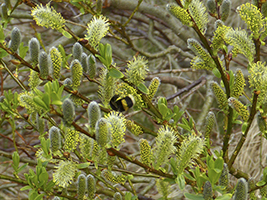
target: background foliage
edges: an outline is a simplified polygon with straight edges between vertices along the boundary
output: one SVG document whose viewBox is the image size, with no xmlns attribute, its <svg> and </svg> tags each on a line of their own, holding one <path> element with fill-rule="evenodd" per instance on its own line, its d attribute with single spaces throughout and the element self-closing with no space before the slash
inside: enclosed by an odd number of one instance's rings
<svg viewBox="0 0 267 200">
<path fill-rule="evenodd" d="M 197 1 L 126 0 L 84 1 L 80 0 L 66 1 L 10 1 L 6 0 L 1 6 L 0 55 L 1 100 L 0 107 L 0 196 L 4 199 L 10 199 L 18 196 L 23 199 L 52 199 L 56 196 L 62 199 L 213 199 L 245 199 L 248 191 L 251 199 L 264 198 L 266 194 L 267 173 L 266 168 L 266 101 L 265 96 L 266 86 L 265 63 L 267 50 L 265 45 L 266 27 L 266 1 L 232 1 L 231 8 L 227 7 L 230 1 Z M 112 111 L 109 105 L 110 99 L 116 94 L 123 98 L 131 94 L 135 100 L 135 106 L 127 111 L 120 113 Z M 50 18 L 40 11 L 50 8 Z M 97 67 L 84 70 L 88 63 Z M 221 26 L 217 19 L 222 19 L 227 27 Z M 246 3 L 250 3 L 246 8 L 237 7 Z M 33 59 L 40 49 L 38 59 Z M 100 30 L 89 29 L 94 25 Z M 40 10 L 33 9 L 38 5 Z M 214 9 L 212 2 L 217 4 Z M 204 11 L 203 6 L 209 9 Z M 41 67 L 50 65 L 50 68 Z"/>
</svg>

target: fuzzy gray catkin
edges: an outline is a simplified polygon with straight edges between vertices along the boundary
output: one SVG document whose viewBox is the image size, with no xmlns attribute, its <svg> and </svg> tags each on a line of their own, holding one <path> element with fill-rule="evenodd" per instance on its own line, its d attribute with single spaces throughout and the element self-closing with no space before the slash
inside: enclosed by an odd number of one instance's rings
<svg viewBox="0 0 267 200">
<path fill-rule="evenodd" d="M 81 174 L 80 174 L 78 178 L 77 186 L 78 200 L 82 200 L 85 198 L 83 198 L 85 194 L 86 190 L 86 179 L 85 175 Z"/>
<path fill-rule="evenodd" d="M 50 145 L 51 143 L 50 147 L 52 152 L 55 152 L 60 149 L 61 145 L 61 138 L 60 131 L 57 127 L 53 126 L 49 129 L 49 133 Z"/>
<path fill-rule="evenodd" d="M 96 59 L 94 55 L 90 54 L 87 58 L 88 74 L 91 79 L 95 77 L 96 73 Z"/>
<path fill-rule="evenodd" d="M 96 122 L 101 118 L 101 111 L 99 106 L 97 102 L 93 101 L 88 105 L 87 109 L 89 124 L 91 129 L 95 129 Z"/>
<path fill-rule="evenodd" d="M 40 46 L 39 42 L 36 38 L 32 38 L 29 42 L 28 44 L 29 48 L 30 56 L 32 62 L 35 66 L 38 62 L 39 54 L 40 50 Z"/>
<path fill-rule="evenodd" d="M 210 182 L 208 181 L 206 181 L 203 188 L 203 198 L 206 200 L 212 200 L 213 199 L 212 196 L 212 186 Z"/>
<path fill-rule="evenodd" d="M 46 79 L 48 77 L 49 73 L 49 65 L 48 56 L 46 52 L 42 51 L 39 55 L 38 61 L 39 63 L 40 77 L 44 79 Z"/>
<path fill-rule="evenodd" d="M 16 52 L 18 49 L 21 42 L 21 35 L 20 30 L 16 27 L 14 27 L 11 33 L 11 39 L 9 44 L 9 48 L 14 52 Z"/>
<path fill-rule="evenodd" d="M 247 200 L 248 192 L 248 188 L 246 180 L 244 178 L 240 178 L 237 183 L 235 194 L 233 200 Z"/>
<path fill-rule="evenodd" d="M 95 179 L 93 175 L 89 174 L 86 178 L 87 186 L 87 193 L 90 200 L 94 198 L 96 189 L 96 183 Z"/>
<path fill-rule="evenodd" d="M 0 9 L 2 19 L 5 20 L 9 19 L 8 18 L 7 10 L 7 6 L 6 3 L 2 3 L 1 6 L 1 11 Z"/>
<path fill-rule="evenodd" d="M 105 147 L 106 145 L 109 141 L 109 123 L 106 118 L 101 118 L 97 121 L 96 125 L 95 130 L 96 128 L 96 134 L 95 132 L 96 140 L 97 142 L 100 147 Z"/>
<path fill-rule="evenodd" d="M 230 13 L 231 9 L 231 0 L 223 0 L 222 4 L 220 8 L 221 12 L 221 19 L 222 21 L 226 21 L 226 20 L 228 17 Z"/>
<path fill-rule="evenodd" d="M 81 63 L 83 70 L 84 73 L 87 73 L 88 69 L 87 60 L 87 54 L 86 53 L 82 53 L 81 58 Z"/>
<path fill-rule="evenodd" d="M 72 52 L 74 59 L 79 59 L 77 60 L 81 61 L 81 57 L 83 52 L 82 46 L 77 42 L 73 45 Z"/>
<path fill-rule="evenodd" d="M 64 124 L 68 126 L 70 126 L 72 123 L 74 119 L 75 111 L 74 105 L 72 101 L 71 100 L 67 98 L 68 99 L 65 99 L 62 105 L 63 113 Z"/>
</svg>

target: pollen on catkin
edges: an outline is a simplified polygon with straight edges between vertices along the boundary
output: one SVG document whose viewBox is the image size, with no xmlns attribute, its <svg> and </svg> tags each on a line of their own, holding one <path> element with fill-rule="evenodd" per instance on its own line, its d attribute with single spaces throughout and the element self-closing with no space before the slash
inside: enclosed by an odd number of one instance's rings
<svg viewBox="0 0 267 200">
<path fill-rule="evenodd" d="M 101 118 L 97 121 L 96 125 L 95 129 L 96 129 L 95 135 L 96 137 L 96 141 L 97 141 L 99 146 L 101 147 L 105 147 L 106 145 L 110 140 L 110 126 L 108 122 L 105 118 Z"/>
<path fill-rule="evenodd" d="M 245 3 L 247 4 L 243 4 L 237 8 L 237 10 L 242 20 L 245 21 L 249 29 L 253 32 L 254 36 L 255 40 L 256 38 L 257 40 L 261 33 L 261 29 L 263 28 L 263 16 L 257 6 L 254 5 L 250 3 Z"/>
<path fill-rule="evenodd" d="M 151 81 L 148 90 L 149 88 L 149 92 L 147 96 L 149 100 L 153 100 L 152 99 L 155 95 L 158 90 L 158 89 L 160 85 L 160 79 L 158 77 L 154 77 Z"/>
<path fill-rule="evenodd" d="M 65 135 L 64 149 L 69 152 L 71 152 L 76 149 L 77 146 L 79 141 L 79 132 L 75 130 L 69 129 L 67 129 L 67 131 Z"/>
<path fill-rule="evenodd" d="M 177 5 L 178 4 L 170 3 L 172 4 L 167 4 L 167 6 L 166 7 L 169 12 L 182 22 L 182 24 L 189 26 L 192 24 L 191 18 L 189 14 L 186 9 L 183 8 Z"/>
<path fill-rule="evenodd" d="M 9 48 L 14 52 L 16 52 L 18 49 L 21 42 L 21 35 L 20 30 L 16 27 L 15 26 L 12 30 L 11 35 L 11 39 L 9 44 Z"/>
<path fill-rule="evenodd" d="M 80 85 L 81 81 L 81 78 L 83 74 L 83 69 L 79 61 L 79 60 L 76 59 L 71 62 L 71 68 L 70 66 L 71 72 L 72 84 L 73 90 L 77 90 Z"/>
<path fill-rule="evenodd" d="M 206 119 L 205 133 L 204 131 L 205 135 L 205 137 L 207 140 L 210 136 L 210 134 L 212 130 L 216 119 L 214 113 L 210 111 L 207 116 Z"/>
<path fill-rule="evenodd" d="M 48 27 L 52 27 L 50 28 L 55 29 L 61 32 L 65 25 L 65 20 L 61 15 L 61 14 L 56 11 L 53 7 L 50 7 L 50 4 L 47 4 L 44 8 L 42 4 L 39 4 L 41 5 L 37 5 L 31 12 L 31 16 L 32 15 L 34 20 L 36 21 L 37 25 L 48 28 Z"/>
<path fill-rule="evenodd" d="M 52 71 L 53 69 L 52 74 L 54 79 L 57 80 L 59 78 L 60 74 L 61 67 L 62 63 L 62 58 L 61 54 L 56 47 L 52 47 L 50 50 L 49 55 L 52 62 Z"/>
<path fill-rule="evenodd" d="M 87 58 L 88 74 L 91 79 L 95 77 L 96 73 L 96 59 L 94 55 L 92 54 L 90 54 Z"/>
<path fill-rule="evenodd" d="M 70 99 L 66 98 L 68 99 L 65 99 L 62 105 L 63 115 L 63 120 L 65 125 L 70 126 L 72 123 L 74 119 L 75 111 L 75 109 L 73 103 Z"/>
<path fill-rule="evenodd" d="M 101 117 L 101 111 L 99 106 L 97 102 L 93 101 L 91 102 L 90 102 L 87 108 L 88 118 L 89 124 L 91 129 L 95 129 L 95 126 L 97 122 Z"/>
<path fill-rule="evenodd" d="M 126 120 L 126 126 L 129 131 L 133 134 L 137 136 L 143 133 L 143 131 L 141 127 L 136 124 L 132 121 L 130 120 Z"/>
<path fill-rule="evenodd" d="M 243 178 L 239 178 L 237 184 L 236 189 L 233 200 L 247 200 L 248 192 L 248 188 L 246 180 Z"/>
<path fill-rule="evenodd" d="M 50 148 L 53 153 L 57 151 L 61 148 L 61 138 L 60 131 L 57 127 L 53 126 L 49 129 Z"/>
<path fill-rule="evenodd" d="M 29 42 L 28 44 L 29 48 L 30 56 L 32 62 L 35 66 L 38 62 L 39 54 L 40 50 L 40 46 L 39 42 L 36 38 L 32 38 Z"/>
<path fill-rule="evenodd" d="M 213 199 L 212 194 L 212 186 L 210 182 L 208 181 L 206 181 L 203 187 L 203 196 L 204 200 L 212 200 Z"/>
<path fill-rule="evenodd" d="M 236 110 L 239 115 L 241 116 L 244 121 L 247 121 L 249 118 L 249 111 L 248 111 L 246 106 L 241 103 L 240 101 L 233 97 L 230 97 L 228 100 L 229 105 L 235 110 Z"/>
<path fill-rule="evenodd" d="M 78 178 L 77 184 L 77 188 L 78 200 L 83 200 L 84 198 L 84 197 L 86 190 L 86 178 L 84 174 L 80 174 Z"/>
<path fill-rule="evenodd" d="M 244 76 L 242 72 L 242 70 L 238 69 L 236 72 L 235 76 L 234 83 L 232 90 L 231 89 L 232 95 L 230 95 L 236 98 L 239 98 L 239 96 L 243 95 L 244 88 L 246 85 Z"/>
<path fill-rule="evenodd" d="M 87 34 L 85 35 L 85 39 L 87 39 L 90 45 L 95 49 L 97 49 L 98 45 L 99 44 L 101 39 L 106 35 L 109 29 L 109 25 L 108 20 L 107 18 L 103 16 L 99 16 L 98 18 L 94 16 L 90 23 L 87 26 Z"/>
<path fill-rule="evenodd" d="M 148 71 L 149 71 L 147 64 L 148 61 L 144 59 L 145 58 L 138 56 L 140 57 L 134 57 L 134 60 L 128 62 L 126 72 L 126 76 L 128 81 L 136 86 L 137 86 L 141 83 L 143 83 Z"/>
<path fill-rule="evenodd" d="M 150 166 L 151 162 L 152 154 L 151 150 L 151 146 L 150 146 L 148 141 L 147 140 L 142 138 L 141 140 L 140 138 L 139 144 L 140 148 L 140 152 L 141 162 L 146 165 L 149 166 Z"/>
<path fill-rule="evenodd" d="M 80 61 L 81 61 L 81 58 L 83 51 L 82 47 L 79 42 L 77 42 L 73 45 L 72 52 L 74 59 L 76 59 Z"/>
<path fill-rule="evenodd" d="M 175 147 L 173 145 L 176 140 L 175 133 L 173 129 L 169 127 L 161 127 L 158 131 L 158 135 L 156 138 L 156 146 L 153 152 L 154 152 L 153 156 L 154 162 L 153 162 L 155 170 L 156 169 L 157 169 L 163 164 L 167 162 L 168 160 L 169 155 L 175 151 Z"/>
<path fill-rule="evenodd" d="M 225 110 L 229 109 L 228 108 L 228 104 L 227 97 L 225 93 L 222 89 L 218 84 L 217 82 L 212 82 L 211 84 L 213 92 L 219 105 L 219 108 Z"/>
<path fill-rule="evenodd" d="M 49 63 L 48 56 L 46 52 L 42 51 L 39 55 L 38 61 L 39 63 L 40 77 L 44 79 L 46 79 L 48 77 L 49 73 Z"/>
<path fill-rule="evenodd" d="M 90 174 L 86 177 L 87 187 L 87 193 L 90 200 L 94 198 L 96 190 L 96 181 L 94 176 Z"/>
</svg>

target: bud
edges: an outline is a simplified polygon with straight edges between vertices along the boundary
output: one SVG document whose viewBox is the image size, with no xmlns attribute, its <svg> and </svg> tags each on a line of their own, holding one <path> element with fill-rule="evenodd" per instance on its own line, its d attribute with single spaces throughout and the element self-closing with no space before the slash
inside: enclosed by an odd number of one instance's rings
<svg viewBox="0 0 267 200">
<path fill-rule="evenodd" d="M 246 180 L 244 178 L 240 178 L 237 183 L 235 194 L 233 200 L 247 200 L 248 192 L 248 188 Z"/>
<path fill-rule="evenodd" d="M 51 150 L 53 153 L 59 150 L 61 146 L 61 138 L 60 131 L 57 127 L 53 126 L 49 129 L 49 134 L 50 144 Z"/>
<path fill-rule="evenodd" d="M 86 178 L 87 186 L 87 192 L 89 199 L 93 199 L 95 195 L 96 187 L 96 183 L 95 179 L 93 175 L 89 174 Z"/>
<path fill-rule="evenodd" d="M 29 48 L 30 55 L 32 63 L 33 63 L 35 66 L 38 62 L 40 47 L 39 41 L 35 38 L 32 38 L 29 42 L 28 44 Z"/>
<path fill-rule="evenodd" d="M 228 103 L 227 98 L 225 93 L 222 89 L 218 84 L 217 82 L 212 82 L 211 84 L 213 92 L 219 105 L 219 109 L 220 108 L 224 110 L 227 110 L 228 108 Z"/>
<path fill-rule="evenodd" d="M 14 52 L 18 50 L 16 49 L 18 49 L 21 42 L 21 35 L 20 30 L 16 27 L 14 27 L 11 33 L 11 40 L 9 44 L 9 48 Z"/>
<path fill-rule="evenodd" d="M 96 60 L 94 55 L 90 54 L 87 58 L 88 74 L 91 79 L 95 77 L 96 73 Z"/>
<path fill-rule="evenodd" d="M 88 105 L 87 110 L 88 116 L 90 127 L 91 129 L 95 129 L 96 122 L 101 118 L 101 111 L 99 106 L 97 102 L 93 101 Z"/>
<path fill-rule="evenodd" d="M 53 74 L 52 72 L 53 77 L 55 80 L 59 78 L 60 74 L 61 67 L 62 63 L 62 58 L 61 54 L 58 50 L 58 49 L 54 47 L 53 46 L 50 50 L 49 54 L 52 62 L 52 64 Z"/>
<path fill-rule="evenodd" d="M 46 52 L 42 51 L 39 55 L 38 62 L 39 60 L 39 64 L 40 76 L 41 78 L 46 79 L 48 77 L 49 73 L 49 69 L 48 56 Z"/>
<path fill-rule="evenodd" d="M 63 112 L 63 116 L 64 124 L 69 126 L 70 125 L 71 125 L 74 119 L 75 111 L 75 109 L 73 103 L 70 99 L 66 98 L 68 99 L 65 99 L 62 105 Z"/>
<path fill-rule="evenodd" d="M 207 2 L 207 6 L 208 10 L 211 14 L 215 15 L 216 13 L 217 7 L 216 9 L 216 4 L 215 0 L 208 0 Z"/>
<path fill-rule="evenodd" d="M 81 174 L 80 174 L 78 178 L 78 184 L 77 182 L 78 186 L 77 190 L 78 196 L 78 200 L 82 200 L 85 198 L 83 198 L 85 194 L 86 188 L 86 179 L 85 175 Z"/>
<path fill-rule="evenodd" d="M 105 147 L 108 142 L 109 142 L 110 138 L 109 124 L 107 120 L 108 119 L 102 118 L 101 118 L 97 121 L 96 125 L 95 130 L 96 128 L 96 134 L 95 132 L 96 137 L 96 141 L 97 141 L 100 147 Z"/>
<path fill-rule="evenodd" d="M 81 63 L 83 70 L 84 73 L 87 73 L 88 69 L 87 60 L 87 54 L 86 53 L 82 53 L 81 59 Z"/>
<path fill-rule="evenodd" d="M 226 21 L 226 20 L 228 17 L 230 13 L 231 9 L 231 0 L 223 0 L 222 4 L 220 8 L 221 14 L 221 19 L 222 21 Z"/>
<path fill-rule="evenodd" d="M 71 71 L 72 81 L 73 85 L 72 83 L 73 90 L 77 90 L 80 85 L 82 74 L 83 76 L 83 69 L 79 61 L 79 60 L 76 59 L 71 62 L 71 68 L 70 66 Z"/>
<path fill-rule="evenodd" d="M 79 59 L 77 60 L 81 61 L 81 57 L 83 52 L 82 46 L 77 42 L 73 45 L 72 52 L 74 59 Z"/>
<path fill-rule="evenodd" d="M 206 181 L 203 188 L 203 198 L 206 200 L 212 200 L 213 199 L 212 196 L 212 186 L 210 182 L 208 181 Z"/>
</svg>

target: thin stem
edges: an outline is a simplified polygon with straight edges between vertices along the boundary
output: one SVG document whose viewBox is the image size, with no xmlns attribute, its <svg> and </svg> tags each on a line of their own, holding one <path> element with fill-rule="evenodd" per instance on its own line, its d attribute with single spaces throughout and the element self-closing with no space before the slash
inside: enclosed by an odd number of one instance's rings
<svg viewBox="0 0 267 200">
<path fill-rule="evenodd" d="M 139 0 L 137 6 L 136 7 L 128 19 L 123 25 L 124 28 L 130 21 L 134 15 L 137 11 L 139 7 L 143 0 Z"/>
</svg>

